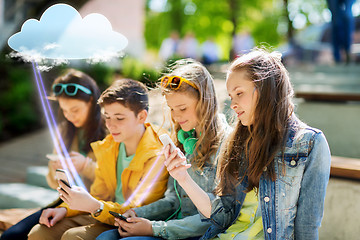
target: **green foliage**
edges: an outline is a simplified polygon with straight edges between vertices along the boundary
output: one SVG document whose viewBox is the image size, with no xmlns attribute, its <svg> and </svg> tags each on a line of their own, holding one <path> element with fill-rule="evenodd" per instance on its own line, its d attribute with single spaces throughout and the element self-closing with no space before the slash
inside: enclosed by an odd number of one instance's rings
<svg viewBox="0 0 360 240">
<path fill-rule="evenodd" d="M 214 1 L 192 0 L 167 0 L 165 10 L 161 12 L 153 12 L 148 6 L 151 0 L 147 0 L 147 6 L 145 28 L 145 37 L 148 48 L 155 49 L 159 49 L 163 40 L 168 37 L 173 30 L 177 30 L 182 37 L 189 31 L 194 33 L 200 44 L 210 37 L 214 37 L 216 42 L 222 50 L 223 54 L 222 58 L 227 59 L 230 51 L 233 33 L 248 30 L 252 35 L 257 45 L 265 43 L 274 47 L 278 46 L 284 40 L 286 28 L 282 28 L 282 32 L 278 32 L 279 26 L 287 26 L 286 22 L 284 1 L 262 0 L 254 0 L 250 1 L 240 0 L 222 0 Z M 305 15 L 309 24 L 309 15 L 314 13 L 320 16 L 322 12 L 326 7 L 326 1 L 315 2 L 310 0 L 294 0 L 289 2 L 292 17 L 297 13 Z M 186 9 L 193 9 L 190 12 Z M 231 16 L 236 16 L 233 20 Z"/>
<path fill-rule="evenodd" d="M 0 128 L 1 132 L 0 139 L 4 139 L 8 136 L 17 135 L 37 128 L 41 125 L 40 122 L 37 106 L 37 94 L 34 94 L 35 91 L 32 76 L 30 69 L 23 66 L 15 66 L 2 62 L 2 68 L 6 70 L 4 75 L 2 75 L 2 82 L 0 92 L 0 113 L 1 111 Z"/>
<path fill-rule="evenodd" d="M 167 38 L 172 30 L 179 30 L 180 36 L 184 36 L 188 32 L 193 32 L 200 44 L 205 41 L 210 37 L 213 37 L 223 52 L 223 59 L 228 59 L 232 41 L 232 36 L 233 32 L 239 32 L 245 29 L 249 30 L 252 34 L 256 43 L 266 42 L 272 45 L 278 45 L 281 39 L 277 30 L 278 20 L 282 13 L 274 8 L 272 0 L 259 0 L 247 1 L 226 0 L 214 1 L 192 0 L 168 0 L 165 12 L 154 12 L 148 9 L 147 12 L 145 27 L 145 36 L 148 48 L 160 49 L 159 48 L 163 39 Z M 196 10 L 191 14 L 187 14 L 186 10 L 188 6 Z M 236 27 L 231 18 L 232 15 L 236 16 Z M 231 1 L 235 3 L 236 9 L 231 8 Z M 180 2 L 183 4 L 174 4 L 174 2 Z M 176 16 L 173 12 L 177 12 Z"/>
<path fill-rule="evenodd" d="M 96 63 L 98 64 L 87 65 L 87 67 L 79 70 L 84 71 L 96 81 L 100 89 L 105 89 L 112 83 L 114 74 L 115 74 L 116 69 L 104 63 Z"/>
<path fill-rule="evenodd" d="M 271 46 L 277 46 L 283 39 L 284 41 L 283 36 L 280 35 L 277 31 L 277 27 L 279 23 L 279 16 L 278 14 L 274 14 L 274 11 L 263 11 L 262 13 L 258 12 L 257 11 L 258 18 L 257 16 L 257 21 L 254 20 L 252 28 L 252 34 L 254 37 L 255 43 L 256 45 L 260 45 L 264 43 L 268 44 Z"/>
<path fill-rule="evenodd" d="M 152 48 L 159 49 L 163 40 L 168 37 L 173 30 L 177 30 L 181 36 L 183 36 L 190 31 L 195 33 L 197 38 L 201 43 L 209 37 L 217 36 L 225 33 L 229 34 L 228 6 L 226 1 L 207 1 L 193 0 L 195 1 L 188 0 L 184 1 L 174 0 L 168 0 L 166 9 L 168 10 L 164 12 L 154 12 L 148 9 L 146 14 L 145 31 L 145 37 L 148 48 Z M 193 15 L 185 14 L 185 9 L 189 4 L 193 4 L 196 6 L 196 10 Z M 179 4 L 180 1 L 183 4 Z"/>
<path fill-rule="evenodd" d="M 159 79 L 160 75 L 159 71 L 158 71 L 151 66 L 149 66 L 142 62 L 134 58 L 128 57 L 127 57 L 123 59 L 122 65 L 122 69 L 121 73 L 123 77 L 132 79 L 140 81 L 147 85 L 149 87 L 155 87 L 156 83 Z"/>
<path fill-rule="evenodd" d="M 159 13 L 149 12 L 146 18 L 144 36 L 146 40 L 147 46 L 149 48 L 159 49 L 161 45 L 162 40 L 169 36 L 170 33 L 172 29 L 172 27 L 169 21 L 163 20 L 167 18 L 163 13 Z"/>
</svg>

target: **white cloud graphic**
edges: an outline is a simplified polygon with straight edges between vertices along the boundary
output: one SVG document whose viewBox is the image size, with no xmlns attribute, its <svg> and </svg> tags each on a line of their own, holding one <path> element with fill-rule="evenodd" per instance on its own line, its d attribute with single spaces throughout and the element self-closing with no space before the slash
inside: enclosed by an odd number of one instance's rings
<svg viewBox="0 0 360 240">
<path fill-rule="evenodd" d="M 111 24 L 105 16 L 95 13 L 90 14 L 82 18 L 76 9 L 66 4 L 57 4 L 50 7 L 44 12 L 39 21 L 35 19 L 30 19 L 24 22 L 22 26 L 21 31 L 11 36 L 8 41 L 8 45 L 23 56 L 33 59 L 66 59 L 70 60 L 75 59 L 103 59 L 107 60 L 120 55 L 121 51 L 127 46 L 128 42 L 127 38 L 123 35 L 112 30 Z"/>
</svg>

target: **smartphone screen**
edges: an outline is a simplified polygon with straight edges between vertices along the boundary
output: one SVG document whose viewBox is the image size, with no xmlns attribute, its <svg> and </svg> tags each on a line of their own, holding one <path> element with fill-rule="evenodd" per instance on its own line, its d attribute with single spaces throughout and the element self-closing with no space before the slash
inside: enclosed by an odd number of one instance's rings
<svg viewBox="0 0 360 240">
<path fill-rule="evenodd" d="M 62 169 L 56 169 L 56 178 L 61 181 L 67 186 L 70 188 L 71 188 L 71 184 L 70 186 L 66 171 Z"/>
<path fill-rule="evenodd" d="M 108 212 L 116 218 L 118 218 L 122 220 L 126 221 L 126 217 L 119 213 L 111 211 Z"/>
</svg>

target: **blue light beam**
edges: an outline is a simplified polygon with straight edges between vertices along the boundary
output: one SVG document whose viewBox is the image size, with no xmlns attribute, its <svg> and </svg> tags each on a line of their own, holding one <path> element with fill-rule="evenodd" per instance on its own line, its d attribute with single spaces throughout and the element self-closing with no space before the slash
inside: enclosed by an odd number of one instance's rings
<svg viewBox="0 0 360 240">
<path fill-rule="evenodd" d="M 163 154 L 163 149 L 158 155 L 154 163 L 151 168 L 140 183 L 136 188 L 129 198 L 127 199 L 123 205 L 125 207 L 129 205 L 133 200 L 144 184 L 147 180 L 157 164 L 159 160 L 161 155 Z M 135 204 L 135 206 L 139 206 L 143 201 L 147 195 L 148 195 L 158 179 L 164 168 L 164 164 L 152 180 L 151 184 L 149 186 L 146 191 L 144 191 L 142 196 L 138 200 Z"/>
<path fill-rule="evenodd" d="M 33 69 L 36 82 L 40 98 L 44 112 L 46 120 L 54 146 L 56 151 L 59 155 L 61 164 L 63 168 L 68 171 L 70 170 L 72 176 L 68 176 L 69 178 L 70 184 L 73 184 L 75 179 L 76 185 L 77 185 L 86 189 L 86 188 L 78 174 L 72 162 L 61 135 L 58 128 L 51 108 L 48 100 L 46 97 L 46 93 L 42 78 L 39 69 L 37 71 L 33 61 L 32 63 Z M 55 134 L 53 129 L 57 130 Z M 65 159 L 64 157 L 61 153 L 65 154 Z M 51 116 L 51 121 L 49 116 L 49 115 Z M 61 147 L 62 149 L 64 151 L 61 151 Z M 46 103 L 45 100 L 43 100 L 46 99 Z M 60 147 L 59 145 L 60 142 Z"/>
</svg>

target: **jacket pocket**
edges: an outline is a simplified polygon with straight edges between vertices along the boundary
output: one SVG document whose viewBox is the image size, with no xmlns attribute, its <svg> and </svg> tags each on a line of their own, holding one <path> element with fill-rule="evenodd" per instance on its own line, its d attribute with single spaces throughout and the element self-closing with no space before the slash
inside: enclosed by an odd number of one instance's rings
<svg viewBox="0 0 360 240">
<path fill-rule="evenodd" d="M 305 166 L 306 157 L 299 154 L 297 155 L 287 155 L 289 154 L 285 155 L 283 159 L 279 157 L 278 156 L 277 162 L 278 166 L 277 167 L 277 172 L 278 170 L 277 176 L 281 182 L 290 186 L 295 186 L 300 184 Z"/>
</svg>

